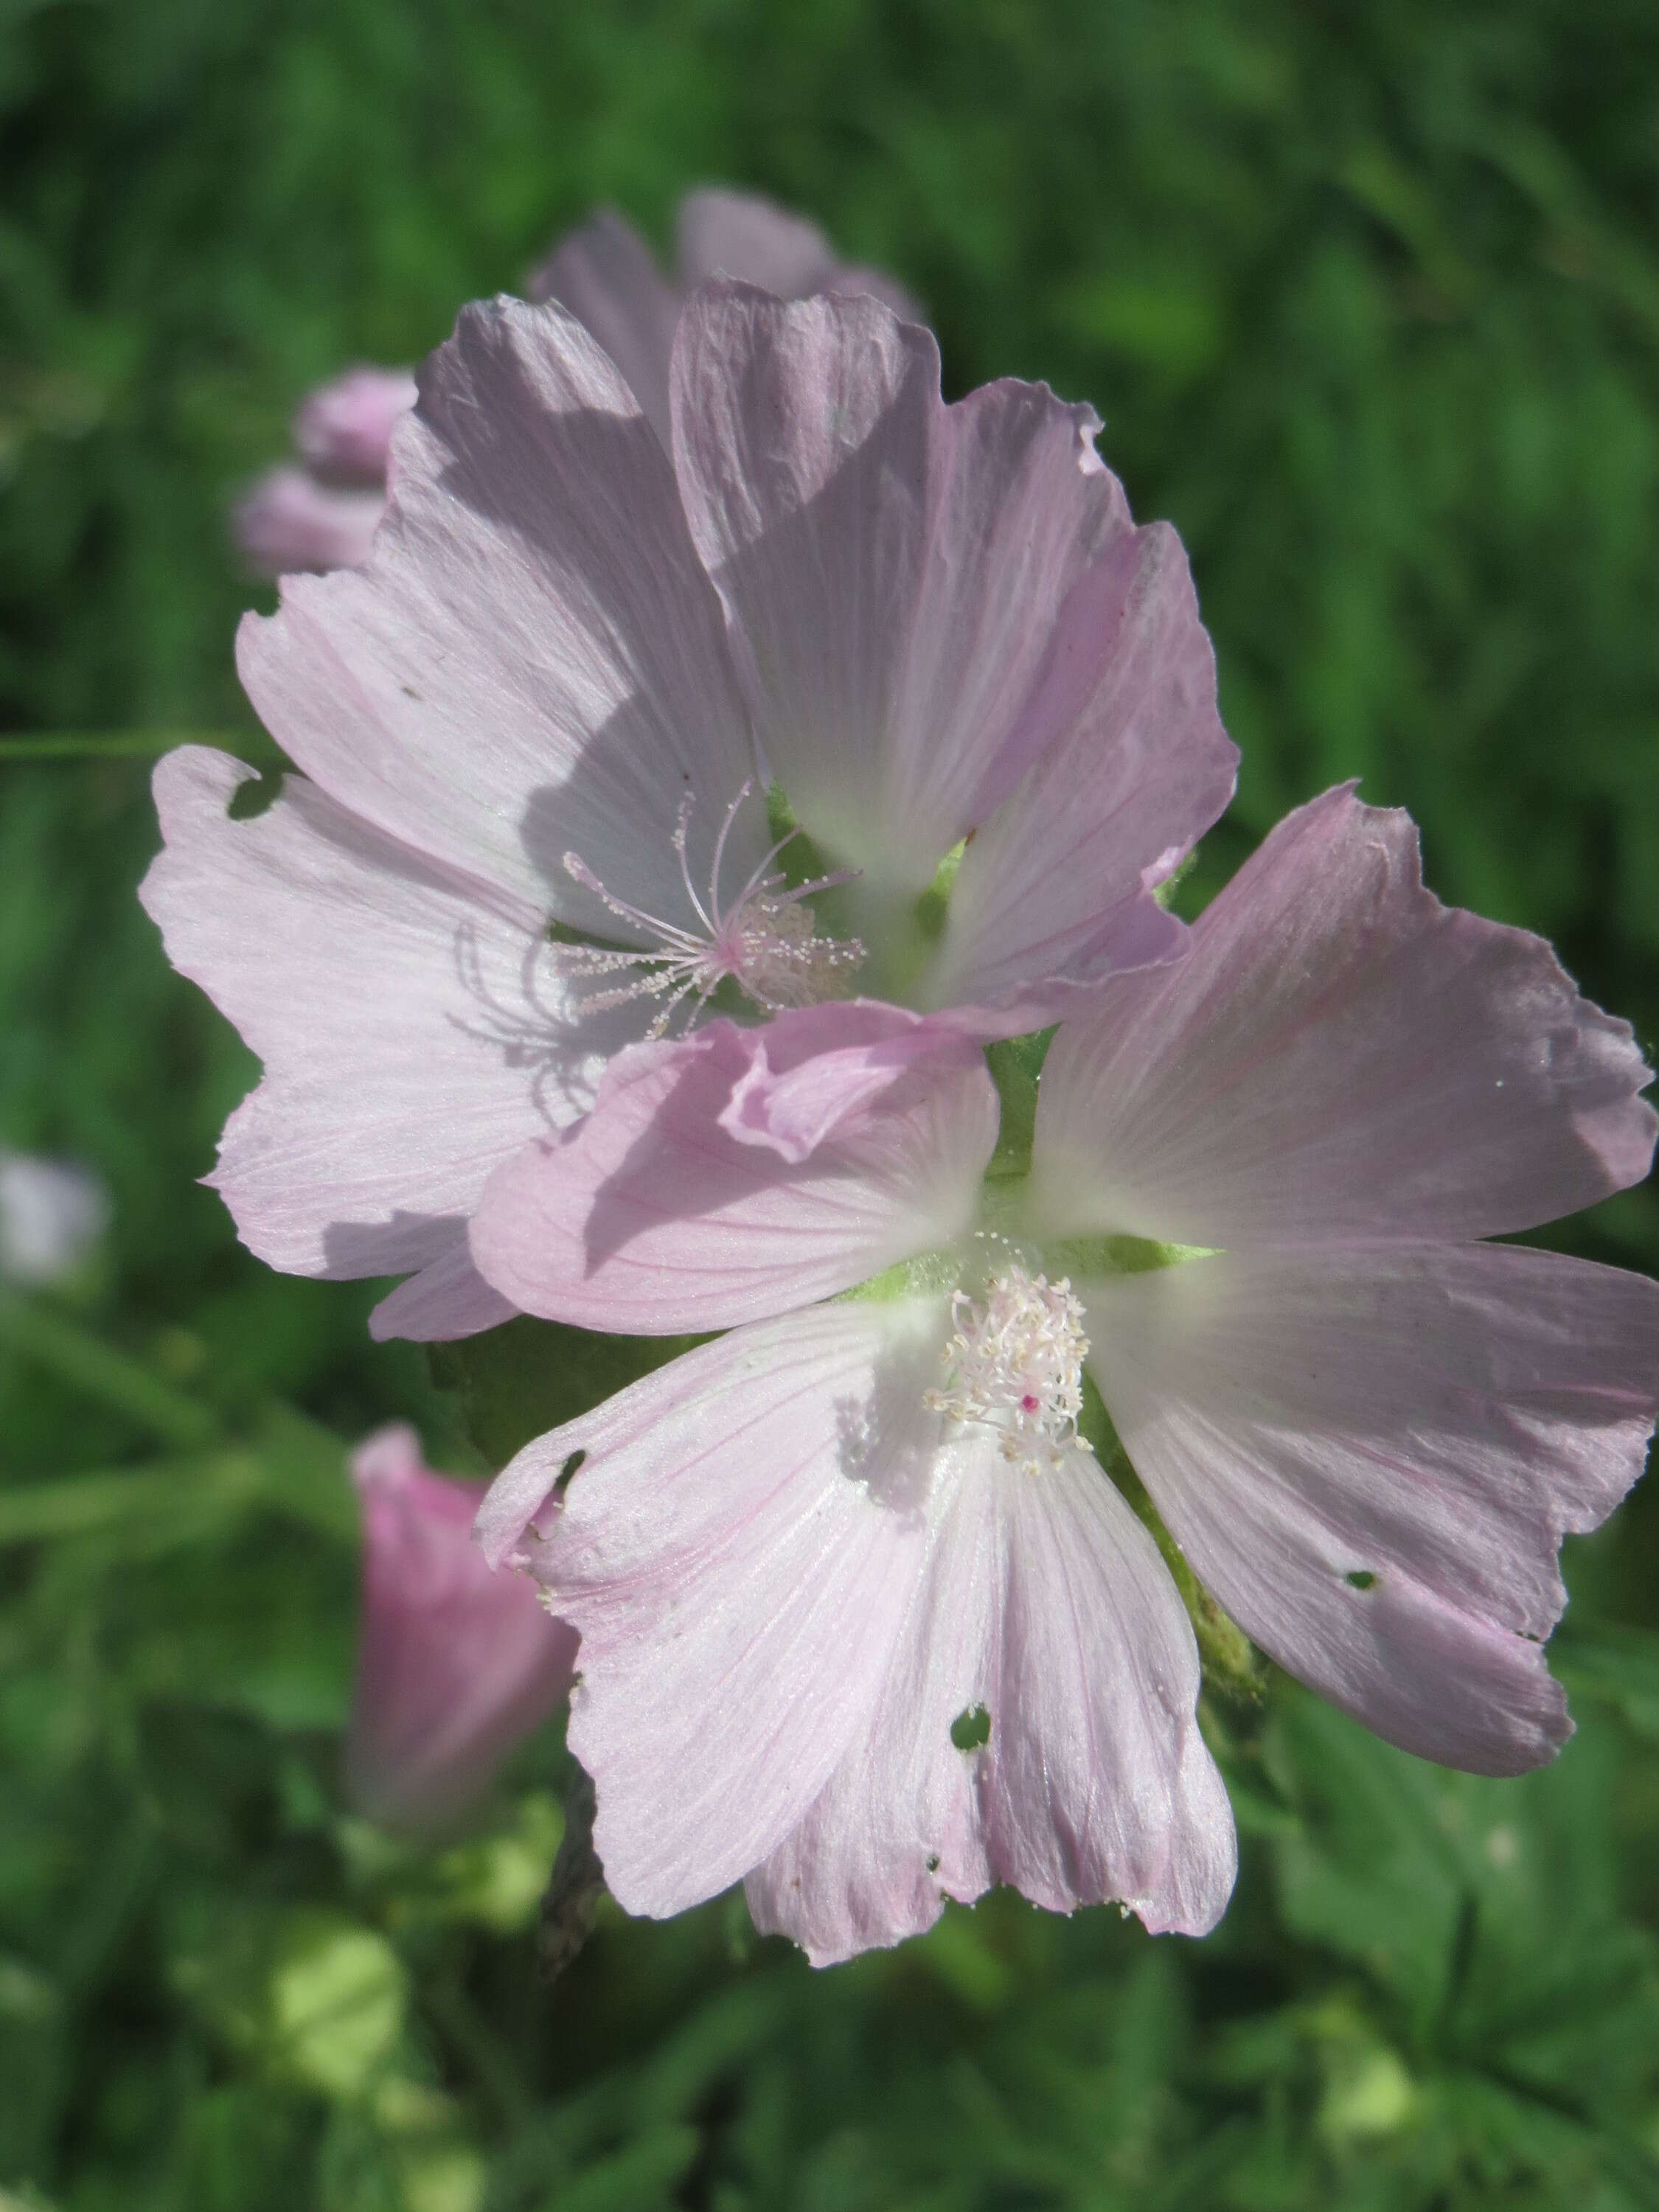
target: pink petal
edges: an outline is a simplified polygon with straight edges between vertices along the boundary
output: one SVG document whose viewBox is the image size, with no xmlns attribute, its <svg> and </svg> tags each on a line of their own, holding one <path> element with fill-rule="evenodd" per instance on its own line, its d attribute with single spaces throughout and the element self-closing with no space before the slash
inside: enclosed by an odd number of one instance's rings
<svg viewBox="0 0 1659 2212">
<path fill-rule="evenodd" d="M 1079 993 L 1115 969 L 1163 959 L 1180 949 L 1181 928 L 1151 895 L 1227 806 L 1236 780 L 1237 756 L 1217 713 L 1213 654 L 1200 621 L 1184 550 L 1166 524 L 1124 532 L 1073 588 L 1051 641 L 1048 663 L 1024 711 L 1024 722 L 1042 732 L 1066 732 L 969 842 L 954 884 L 939 957 L 927 981 L 929 1004 L 1028 1000 L 1031 1028 L 1073 1011 Z M 1018 753 L 1039 749 L 1016 737 Z"/>
<path fill-rule="evenodd" d="M 240 500 L 231 514 L 232 533 L 245 560 L 256 573 L 270 577 L 360 567 L 367 559 L 386 503 L 382 490 L 347 489 L 324 485 L 302 470 L 285 465 L 268 471 Z"/>
<path fill-rule="evenodd" d="M 763 198 L 717 187 L 704 187 L 688 193 L 680 204 L 677 222 L 678 266 L 681 284 L 689 291 L 716 276 L 738 280 L 787 301 L 822 291 L 837 272 L 840 264 L 826 235 L 817 224 Z"/>
<path fill-rule="evenodd" d="M 791 1164 L 805 1160 L 836 1129 L 891 1091 L 901 1074 L 929 1066 L 939 1073 L 981 1066 L 977 1048 L 956 1026 L 930 1022 L 907 1011 L 872 1002 L 841 1003 L 787 1012 L 759 1030 L 740 1034 L 738 1042 L 749 1060 L 719 1119 L 720 1127 L 739 1142 L 769 1147 Z"/>
<path fill-rule="evenodd" d="M 263 1082 L 230 1119 L 214 1176 L 248 1245 L 273 1267 L 347 1278 L 424 1267 L 460 1250 L 461 1224 L 493 1168 L 528 1140 L 587 1109 L 605 1051 L 621 1039 L 617 1018 L 579 1025 L 534 923 L 488 902 L 342 810 L 303 777 L 289 776 L 274 804 L 251 819 L 230 819 L 227 804 L 252 773 L 222 753 L 187 746 L 165 757 L 154 780 L 165 844 L 141 891 L 177 969 L 203 987 L 265 1064 Z"/>
<path fill-rule="evenodd" d="M 1659 1397 L 1659 1285 L 1631 1274 L 1519 1247 L 1399 1246 L 1229 1254 L 1085 1285 L 1093 1370 L 1130 1457 L 1197 1574 L 1242 1627 L 1285 1666 L 1390 1741 L 1422 1755 L 1480 1772 L 1513 1773 L 1547 1759 L 1570 1730 L 1560 1688 L 1549 1677 L 1540 1644 L 1565 1602 L 1555 1557 L 1564 1533 L 1598 1526 L 1638 1475 Z"/>
<path fill-rule="evenodd" d="M 712 187 L 691 191 L 681 203 L 678 221 L 678 258 L 680 285 L 686 293 L 717 275 L 751 284 L 786 300 L 815 294 L 867 295 L 880 300 L 907 320 L 922 320 L 917 304 L 900 285 L 880 271 L 842 264 L 824 233 L 814 223 L 761 197 Z"/>
<path fill-rule="evenodd" d="M 1415 831 L 1404 814 L 1369 809 L 1338 789 L 1285 819 L 1194 927 L 1185 959 L 1109 982 L 1093 1013 L 1061 1030 L 1045 1065 L 1036 1134 L 1036 1183 L 1061 1234 L 1112 1231 L 1209 1247 L 1488 1235 L 1520 1230 L 1572 1211 L 1645 1175 L 1659 1121 L 1637 1094 L 1649 1076 L 1629 1028 L 1583 1000 L 1541 939 L 1443 906 L 1423 888 Z"/>
<path fill-rule="evenodd" d="M 384 488 L 392 435 L 396 424 L 416 403 L 415 376 L 407 370 L 390 370 L 366 365 L 350 368 L 309 393 L 295 422 L 295 442 L 309 465 L 323 474 L 358 479 Z"/>
<path fill-rule="evenodd" d="M 1120 1898 L 1154 1929 L 1205 1932 L 1223 1911 L 1236 1872 L 1235 1834 L 1224 1789 L 1195 1726 L 1200 1670 L 1191 1627 L 1153 1543 L 1091 1457 L 1079 1454 L 1036 1477 L 1009 1465 L 989 1439 L 944 1454 L 932 1502 L 927 1559 L 890 1658 L 878 1703 L 801 1823 L 748 1879 L 748 1895 L 757 1927 L 791 1935 L 819 1965 L 921 1931 L 938 1917 L 945 1894 L 969 1900 L 1000 1881 L 1053 1911 Z M 989 1715 L 989 1739 L 981 1749 L 957 1748 L 951 1723 L 980 1706 Z"/>
<path fill-rule="evenodd" d="M 665 280 L 649 248 L 631 224 L 612 209 L 603 209 L 562 242 L 527 280 L 527 296 L 534 301 L 556 301 L 585 325 L 621 371 L 666 448 L 671 441 L 669 368 L 674 331 L 684 295 L 719 270 L 787 297 L 830 290 L 872 294 L 910 319 L 921 319 L 915 303 L 901 287 L 878 271 L 842 266 L 818 227 L 760 198 L 711 188 L 691 191 L 681 203 L 678 223 L 678 267 L 676 284 Z"/>
<path fill-rule="evenodd" d="M 427 1342 L 454 1340 L 497 1327 L 514 1317 L 518 1310 L 483 1279 L 473 1265 L 464 1224 L 456 1224 L 453 1246 L 403 1283 L 377 1304 L 369 1316 L 370 1334 L 378 1340 L 400 1339 Z"/>
<path fill-rule="evenodd" d="M 718 605 L 691 550 L 667 457 L 620 375 L 581 325 L 558 308 L 503 301 L 465 308 L 455 334 L 422 370 L 420 405 L 397 433 L 391 507 L 366 569 L 289 584 L 276 617 L 246 618 L 239 636 L 240 668 L 249 695 L 280 744 L 339 802 L 421 853 L 580 927 L 615 938 L 617 921 L 564 867 L 573 849 L 617 898 L 678 922 L 691 918 L 672 842 L 684 798 L 694 799 L 689 841 L 694 879 L 703 885 L 726 811 L 756 771 L 745 714 L 729 665 Z M 740 882 L 765 849 L 764 808 L 746 807 L 730 836 L 726 860 Z"/>
<path fill-rule="evenodd" d="M 869 1406 L 890 1354 L 890 1311 L 846 1304 L 737 1332 L 677 1360 L 526 1450 L 501 1475 L 480 1516 L 480 1536 L 495 1556 L 512 1550 L 574 1452 L 586 1454 L 569 1485 L 553 1540 L 531 1547 L 552 1606 L 580 1632 L 580 1684 L 573 1697 L 569 1744 L 597 1784 L 596 1844 L 611 1890 L 628 1911 L 663 1917 L 719 1892 L 775 1849 L 817 1796 L 870 1709 L 917 1572 L 926 1532 L 909 1498 L 866 1479 L 841 1409 Z"/>
<path fill-rule="evenodd" d="M 664 279 L 647 246 L 631 225 L 614 210 L 603 209 L 561 243 L 528 279 L 527 295 L 532 301 L 556 301 L 585 325 L 624 377 L 665 450 L 671 439 L 668 382 L 669 362 L 679 304 L 678 291 Z"/>
<path fill-rule="evenodd" d="M 505 1756 L 553 1711 L 569 1688 L 577 1640 L 570 1628 L 550 1617 L 528 1577 L 490 1571 L 471 1537 L 478 1492 L 426 1470 L 415 1431 L 397 1425 L 371 1436 L 352 1461 L 364 1516 L 364 1595 L 358 1675 L 346 1755 L 347 1788 L 356 1805 L 375 1821 L 399 1828 L 447 1826 L 484 1792 Z"/>
<path fill-rule="evenodd" d="M 491 1178 L 471 1226 L 472 1256 L 483 1277 L 521 1310 L 588 1327 L 641 1334 L 711 1328 L 769 1316 L 850 1287 L 908 1257 L 950 1242 L 972 1226 L 981 1176 L 997 1138 L 997 1096 L 981 1060 L 945 1034 L 920 1060 L 896 1043 L 900 1073 L 870 1098 L 866 1054 L 847 1054 L 849 1111 L 839 1118 L 821 1092 L 811 1110 L 831 1132 L 800 1162 L 724 1126 L 764 1052 L 788 1058 L 784 1039 L 799 1017 L 785 1014 L 761 1031 L 714 1022 L 680 1043 L 637 1046 L 611 1063 L 594 1113 L 564 1140 L 532 1145 Z M 831 1008 L 808 1010 L 806 1034 L 823 1042 Z M 897 1024 L 917 1023 L 897 1010 L 875 1010 Z M 841 1007 L 842 1017 L 865 1022 L 870 1010 Z"/>
<path fill-rule="evenodd" d="M 920 894 L 945 854 L 1012 789 L 1051 732 L 1022 720 L 1068 592 L 1129 525 L 1121 489 L 1094 455 L 1092 410 L 1063 405 L 1043 386 L 995 383 L 949 409 L 941 402 L 935 341 L 870 299 L 834 297 L 785 304 L 750 289 L 720 282 L 700 291 L 681 316 L 672 374 L 677 467 L 694 538 L 726 605 L 763 749 L 814 838 L 838 861 L 865 872 L 853 892 L 869 902 Z"/>
</svg>

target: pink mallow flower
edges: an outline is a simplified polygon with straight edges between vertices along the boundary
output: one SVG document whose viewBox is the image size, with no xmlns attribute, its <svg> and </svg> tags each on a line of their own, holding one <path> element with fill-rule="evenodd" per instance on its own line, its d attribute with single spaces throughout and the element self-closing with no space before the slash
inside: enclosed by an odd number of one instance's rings
<svg viewBox="0 0 1659 2212">
<path fill-rule="evenodd" d="M 490 1489 L 479 1523 L 488 1556 L 527 1565 L 581 1639 L 568 1741 L 597 1784 L 597 1850 L 624 1906 L 666 1915 L 743 1877 L 756 1919 L 825 1960 L 902 1937 L 999 1880 L 1054 1908 L 1116 1896 L 1155 1928 L 1204 1929 L 1222 1911 L 1235 1864 L 1226 1799 L 1193 1723 L 1199 1668 L 1186 1618 L 1152 1541 L 1079 1437 L 1091 1376 L 1127 1455 L 1197 1575 L 1267 1653 L 1394 1743 L 1449 1765 L 1501 1775 L 1548 1759 L 1571 1728 L 1541 1644 L 1563 1607 L 1559 1541 L 1606 1517 L 1639 1472 L 1659 1394 L 1659 1285 L 1554 1253 L 1492 1242 L 1637 1182 L 1650 1163 L 1656 1124 L 1632 1032 L 1583 1000 L 1541 940 L 1443 907 L 1423 888 L 1413 826 L 1341 790 L 1292 814 L 1195 925 L 1186 959 L 1118 977 L 1054 1037 L 1042 1074 L 1027 1169 L 985 1066 L 951 1057 L 872 1095 L 846 1053 L 848 1109 L 833 1112 L 826 1036 L 809 1063 L 818 1142 L 786 1152 L 755 1100 L 786 1090 L 780 1041 L 799 1021 L 827 1030 L 838 1008 L 635 1048 L 605 1079 L 619 1109 L 528 1149 L 492 1179 L 472 1229 L 479 1267 L 520 1307 L 592 1327 L 646 1332 L 735 1328 L 525 1449 Z"/>
<path fill-rule="evenodd" d="M 263 1084 L 230 1120 L 214 1177 L 251 1249 L 278 1268 L 333 1277 L 413 1274 L 377 1312 L 381 1334 L 442 1337 L 489 1326 L 512 1310 L 471 1268 L 465 1224 L 490 1171 L 528 1141 L 587 1114 L 611 1053 L 718 1006 L 752 1020 L 863 993 L 899 1012 L 866 1056 L 866 1088 L 947 1027 L 989 1035 L 1036 1027 L 1121 967 L 1169 957 L 1182 938 L 1154 891 L 1227 804 L 1237 758 L 1217 718 L 1213 660 L 1179 540 L 1165 525 L 1138 527 L 1094 447 L 1097 416 L 1039 386 L 1003 380 L 946 406 L 933 338 L 867 296 L 788 302 L 717 282 L 689 303 L 675 339 L 673 459 L 592 335 L 562 310 L 505 301 L 471 307 L 422 374 L 421 405 L 399 429 L 392 507 L 362 570 L 289 580 L 274 618 L 246 617 L 238 639 L 242 680 L 272 734 L 299 768 L 264 811 L 227 811 L 252 772 L 226 754 L 190 746 L 160 763 L 155 786 L 166 844 L 142 891 L 177 967 L 203 985 L 266 1064 Z"/>
<path fill-rule="evenodd" d="M 665 280 L 641 235 L 615 210 L 603 210 L 557 245 L 528 279 L 531 299 L 557 301 L 580 320 L 617 364 L 665 445 L 670 441 L 669 369 L 675 327 L 684 300 L 707 277 L 723 272 L 789 300 L 828 292 L 874 295 L 908 319 L 921 319 L 915 302 L 901 286 L 878 270 L 842 264 L 819 228 L 759 197 L 706 187 L 687 195 L 678 210 L 677 282 Z M 304 466 L 280 465 L 258 478 L 232 511 L 233 535 L 249 567 L 266 577 L 362 566 L 384 510 L 392 438 L 396 423 L 416 402 L 416 380 L 410 370 L 358 365 L 313 390 L 295 416 L 293 440 Z"/>
<path fill-rule="evenodd" d="M 358 1810 L 388 1828 L 430 1831 L 447 1827 L 483 1795 L 507 1755 L 556 1710 L 570 1688 L 575 1634 L 548 1614 L 534 1588 L 521 1577 L 490 1571 L 471 1534 L 481 1488 L 441 1477 L 426 1468 L 415 1431 L 393 1424 L 368 1437 L 352 1460 L 363 1519 L 363 1600 L 357 1676 L 345 1757 L 346 1791 Z"/>
</svg>

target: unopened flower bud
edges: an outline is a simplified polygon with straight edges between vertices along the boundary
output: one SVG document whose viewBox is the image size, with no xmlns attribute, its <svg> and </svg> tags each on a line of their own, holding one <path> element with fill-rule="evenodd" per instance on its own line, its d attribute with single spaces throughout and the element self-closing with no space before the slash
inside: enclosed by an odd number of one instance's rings
<svg viewBox="0 0 1659 2212">
<path fill-rule="evenodd" d="M 536 1584 L 514 1571 L 492 1571 L 471 1538 L 479 1490 L 429 1472 L 413 1429 L 396 1424 L 372 1434 L 354 1456 L 352 1473 L 362 1504 L 364 1539 L 363 1609 L 356 1692 L 344 1763 L 347 1792 L 358 1810 L 389 1827 L 428 1831 L 450 1824 L 483 1795 L 506 1756 L 553 1711 L 569 1689 L 577 1638 L 544 1610 Z"/>
<path fill-rule="evenodd" d="M 250 567 L 268 576 L 360 566 L 366 559 L 386 502 L 380 490 L 344 489 L 322 484 L 299 469 L 281 466 L 262 476 L 234 510 L 233 526 L 237 544 Z"/>
<path fill-rule="evenodd" d="M 301 406 L 293 425 L 295 446 L 311 467 L 325 476 L 379 486 L 385 484 L 390 443 L 395 424 L 416 404 L 416 391 L 414 377 L 408 372 L 358 365 L 312 391 Z"/>
</svg>

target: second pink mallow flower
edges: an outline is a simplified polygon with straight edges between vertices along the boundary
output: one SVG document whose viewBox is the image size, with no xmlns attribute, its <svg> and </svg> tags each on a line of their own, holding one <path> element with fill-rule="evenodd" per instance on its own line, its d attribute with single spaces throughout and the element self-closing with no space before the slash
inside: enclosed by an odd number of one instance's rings
<svg viewBox="0 0 1659 2212">
<path fill-rule="evenodd" d="M 557 243 L 528 279 L 528 298 L 556 302 L 580 319 L 618 367 L 665 445 L 671 439 L 669 390 L 672 344 L 681 305 L 696 287 L 717 273 L 739 279 L 788 300 L 826 293 L 870 295 L 913 321 L 921 318 L 908 294 L 883 271 L 842 263 L 817 224 L 759 196 L 705 186 L 686 195 L 678 210 L 674 277 L 665 276 L 644 238 L 616 210 L 604 208 Z M 359 364 L 310 392 L 294 421 L 294 441 L 304 466 L 278 465 L 257 480 L 234 507 L 231 528 L 244 557 L 256 572 L 270 577 L 362 565 L 385 507 L 392 437 L 396 423 L 416 403 L 415 379 L 408 371 Z"/>
<path fill-rule="evenodd" d="M 166 844 L 143 890 L 176 966 L 204 986 L 265 1062 L 264 1081 L 228 1123 L 214 1178 L 252 1249 L 279 1268 L 335 1276 L 414 1273 L 378 1314 L 384 1333 L 453 1337 L 510 1312 L 469 1266 L 465 1224 L 490 1170 L 528 1139 L 586 1113 L 605 1060 L 625 1043 L 717 1005 L 750 1019 L 860 992 L 903 1010 L 865 1073 L 928 1044 L 920 1018 L 976 1034 L 1030 1029 L 1119 969 L 1169 956 L 1181 933 L 1153 894 L 1228 801 L 1237 757 L 1216 715 L 1213 661 L 1179 541 L 1166 526 L 1137 527 L 1094 446 L 1098 418 L 1037 386 L 1002 381 L 945 406 L 933 338 L 869 297 L 783 301 L 738 284 L 714 283 L 687 306 L 675 340 L 672 459 L 617 368 L 568 313 L 507 301 L 471 307 L 422 374 L 421 405 L 398 433 L 394 499 L 364 569 L 288 581 L 277 616 L 244 622 L 239 665 L 254 705 L 301 775 L 251 818 L 231 805 L 251 772 L 225 754 L 189 747 L 161 763 L 155 783 Z"/>
<path fill-rule="evenodd" d="M 1640 1179 L 1656 1127 L 1631 1030 L 1582 1000 L 1541 940 L 1443 907 L 1423 888 L 1411 823 L 1336 791 L 1287 819 L 1196 925 L 1184 960 L 1119 977 L 1055 1037 L 1043 1068 L 1027 1168 L 983 1064 L 946 1059 L 872 1093 L 859 1037 L 834 1050 L 835 1008 L 783 1017 L 758 1038 L 724 1026 L 623 1055 L 605 1079 L 613 1109 L 499 1170 L 472 1229 L 479 1267 L 520 1307 L 627 1332 L 736 1328 L 526 1449 L 492 1487 L 479 1522 L 489 1555 L 527 1564 L 582 1638 L 569 1741 L 598 1786 L 597 1848 L 623 1905 L 661 1915 L 745 1877 L 755 1916 L 827 1960 L 908 1933 L 998 1880 L 1059 1908 L 1115 1895 L 1156 1927 L 1203 1929 L 1221 1911 L 1234 1863 L 1226 1801 L 1193 1723 L 1199 1671 L 1190 1629 L 1153 1545 L 1078 1438 L 1091 1375 L 1130 1460 L 1197 1574 L 1267 1653 L 1392 1741 L 1451 1765 L 1507 1774 L 1547 1759 L 1571 1729 L 1541 1645 L 1561 1610 L 1560 1539 L 1600 1523 L 1639 1474 L 1659 1393 L 1659 1285 L 1603 1266 L 1482 1240 L 1530 1227 Z M 750 1091 L 763 1051 L 770 1098 L 798 1107 L 791 1147 L 753 1127 Z M 797 1065 L 787 1043 L 797 1024 L 816 1031 Z"/>
<path fill-rule="evenodd" d="M 454 1824 L 484 1795 L 506 1758 L 556 1711 L 570 1687 L 575 1639 L 568 1626 L 550 1618 L 527 1581 L 489 1570 L 471 1534 L 481 1492 L 427 1468 L 415 1431 L 398 1423 L 378 1431 L 360 1446 L 351 1461 L 363 1522 L 362 1604 L 356 1679 L 344 1760 L 346 1792 L 356 1808 L 389 1829 L 435 1833 Z"/>
</svg>

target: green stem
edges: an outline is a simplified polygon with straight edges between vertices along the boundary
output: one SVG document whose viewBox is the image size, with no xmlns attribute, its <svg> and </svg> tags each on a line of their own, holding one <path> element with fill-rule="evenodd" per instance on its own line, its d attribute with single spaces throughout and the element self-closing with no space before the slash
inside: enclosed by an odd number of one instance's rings
<svg viewBox="0 0 1659 2212">
<path fill-rule="evenodd" d="M 130 731 L 0 733 L 0 761 L 15 760 L 153 758 L 176 747 L 192 744 L 233 750 L 243 757 L 275 751 L 255 735 L 167 730 L 135 730 Z"/>
<path fill-rule="evenodd" d="M 185 1505 L 264 1510 L 354 1547 L 361 1537 L 357 1501 L 345 1473 L 349 1449 L 340 1437 L 289 1407 L 269 1407 L 246 1442 L 152 1461 L 128 1468 L 106 1468 L 10 1487 L 0 1486 L 0 1547 L 89 1534 L 134 1520 L 149 1520 Z"/>
<path fill-rule="evenodd" d="M 88 1534 L 132 1519 L 146 1520 L 177 1501 L 181 1483 L 197 1486 L 220 1465 L 216 1456 L 152 1462 L 133 1470 L 103 1471 L 0 1489 L 0 1547 Z"/>
</svg>

